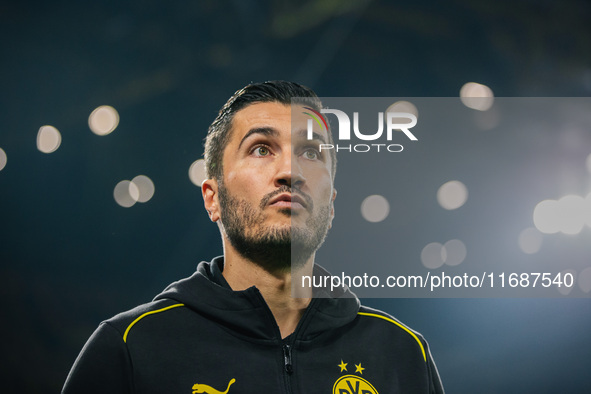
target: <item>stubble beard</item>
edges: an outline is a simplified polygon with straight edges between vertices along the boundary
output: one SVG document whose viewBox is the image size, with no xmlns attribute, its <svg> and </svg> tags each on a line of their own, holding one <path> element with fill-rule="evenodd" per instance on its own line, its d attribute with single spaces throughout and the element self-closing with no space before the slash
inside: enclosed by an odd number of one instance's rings
<svg viewBox="0 0 591 394">
<path fill-rule="evenodd" d="M 331 206 L 318 207 L 318 212 L 314 212 L 313 201 L 307 198 L 307 208 L 310 214 L 304 226 L 295 226 L 291 225 L 275 226 L 265 225 L 265 215 L 264 210 L 270 199 L 279 194 L 292 192 L 292 188 L 288 186 L 283 186 L 264 197 L 257 208 L 246 201 L 230 194 L 220 181 L 219 188 L 219 198 L 223 231 L 231 244 L 241 256 L 258 265 L 269 272 L 285 272 L 291 269 L 297 270 L 303 267 L 307 261 L 325 240 L 329 228 L 330 212 Z M 280 209 L 280 213 L 290 218 L 296 215 L 291 209 Z"/>
</svg>

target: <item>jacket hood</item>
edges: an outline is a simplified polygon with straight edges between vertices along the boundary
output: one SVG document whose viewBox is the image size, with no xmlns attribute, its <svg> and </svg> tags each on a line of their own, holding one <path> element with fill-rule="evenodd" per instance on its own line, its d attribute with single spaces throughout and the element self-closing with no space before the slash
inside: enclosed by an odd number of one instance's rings
<svg viewBox="0 0 591 394">
<path fill-rule="evenodd" d="M 242 291 L 233 291 L 223 277 L 221 273 L 223 269 L 223 257 L 218 257 L 210 262 L 202 262 L 198 264 L 196 272 L 191 276 L 171 284 L 154 299 L 173 299 L 209 319 L 215 321 L 240 334 L 257 339 L 280 339 L 279 329 L 271 312 L 258 289 L 254 286 Z M 341 288 L 329 293 L 321 289 L 311 301 L 295 332 L 296 339 L 308 340 L 326 331 L 346 325 L 356 317 L 360 304 L 356 296 L 346 288 Z M 319 266 L 314 266 L 314 275 L 329 275 L 326 271 Z"/>
</svg>

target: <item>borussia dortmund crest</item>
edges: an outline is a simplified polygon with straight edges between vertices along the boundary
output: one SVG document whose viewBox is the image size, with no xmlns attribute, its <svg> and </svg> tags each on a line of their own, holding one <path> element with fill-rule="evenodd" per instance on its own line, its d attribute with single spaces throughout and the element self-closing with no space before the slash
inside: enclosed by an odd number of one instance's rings
<svg viewBox="0 0 591 394">
<path fill-rule="evenodd" d="M 360 376 L 351 374 L 347 374 L 342 376 L 336 380 L 333 386 L 333 394 L 379 394 L 370 382 Z M 355 374 L 362 375 L 365 368 L 360 364 L 353 364 L 355 368 Z M 342 360 L 338 365 L 341 373 L 348 372 L 347 366 L 349 365 Z"/>
</svg>

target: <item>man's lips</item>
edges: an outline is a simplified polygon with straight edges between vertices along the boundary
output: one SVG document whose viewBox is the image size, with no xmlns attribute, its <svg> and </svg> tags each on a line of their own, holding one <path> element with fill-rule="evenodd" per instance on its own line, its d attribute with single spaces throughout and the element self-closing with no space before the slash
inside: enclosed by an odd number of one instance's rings
<svg viewBox="0 0 591 394">
<path fill-rule="evenodd" d="M 283 193 L 273 198 L 269 201 L 269 205 L 280 207 L 293 208 L 295 209 L 300 208 L 307 208 L 307 204 L 304 198 L 295 194 Z"/>
</svg>

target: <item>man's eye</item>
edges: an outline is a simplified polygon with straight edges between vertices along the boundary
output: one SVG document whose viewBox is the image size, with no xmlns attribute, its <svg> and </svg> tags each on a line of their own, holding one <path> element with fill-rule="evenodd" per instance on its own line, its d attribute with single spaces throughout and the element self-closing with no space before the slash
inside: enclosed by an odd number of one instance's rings
<svg viewBox="0 0 591 394">
<path fill-rule="evenodd" d="M 318 160 L 319 158 L 319 154 L 316 150 L 312 149 L 309 149 L 304 152 L 304 156 L 306 159 L 313 160 Z"/>
<path fill-rule="evenodd" d="M 254 149 L 253 152 L 256 156 L 262 156 L 260 157 L 268 156 L 270 152 L 268 148 L 264 146 L 259 146 Z"/>
</svg>

